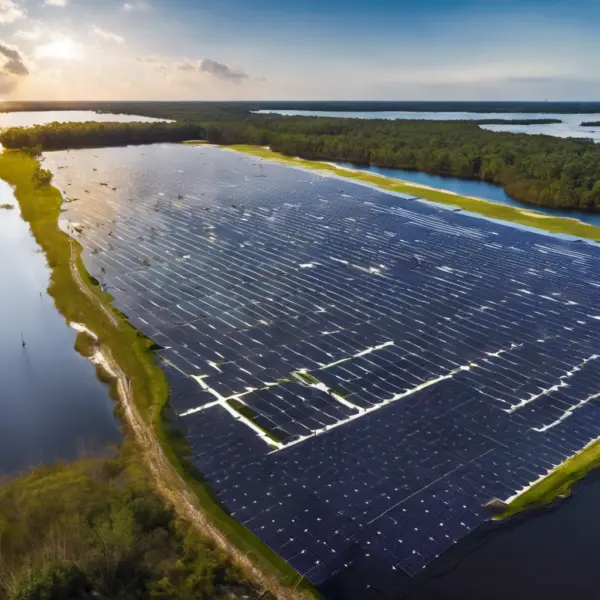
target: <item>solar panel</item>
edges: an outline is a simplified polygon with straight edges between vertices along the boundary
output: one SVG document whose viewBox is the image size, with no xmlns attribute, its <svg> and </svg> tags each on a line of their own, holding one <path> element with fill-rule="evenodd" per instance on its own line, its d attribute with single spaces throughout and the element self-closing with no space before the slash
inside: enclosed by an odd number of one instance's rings
<svg viewBox="0 0 600 600">
<path fill-rule="evenodd" d="M 348 565 L 370 562 L 412 575 L 489 517 L 483 507 L 494 496 L 506 501 L 600 435 L 600 356 L 596 354 L 600 317 L 595 311 L 600 283 L 599 250 L 595 245 L 549 236 L 308 172 L 265 163 L 265 177 L 254 179 L 252 161 L 222 149 L 158 145 L 143 148 L 122 148 L 45 154 L 59 187 L 71 180 L 71 193 L 81 199 L 66 206 L 61 225 L 82 242 L 87 269 L 107 286 L 118 308 L 155 343 L 171 389 L 171 404 L 184 428 L 196 465 L 229 511 L 307 578 L 318 585 Z M 81 234 L 72 225 L 84 224 Z"/>
</svg>

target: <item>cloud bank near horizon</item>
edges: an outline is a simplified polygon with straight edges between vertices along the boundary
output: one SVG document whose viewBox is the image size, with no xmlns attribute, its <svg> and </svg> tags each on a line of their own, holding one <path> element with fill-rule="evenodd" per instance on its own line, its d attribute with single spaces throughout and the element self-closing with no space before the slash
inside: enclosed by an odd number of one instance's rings
<svg viewBox="0 0 600 600">
<path fill-rule="evenodd" d="M 596 32 L 600 22 L 600 6 L 590 0 L 579 0 L 568 10 L 560 0 L 507 0 L 501 11 L 489 0 L 462 0 L 452 8 L 442 0 L 425 0 L 417 5 L 404 1 L 374 0 L 367 6 L 354 0 L 336 0 L 327 3 L 305 0 L 284 7 L 273 0 L 257 0 L 253 3 L 233 0 L 200 7 L 192 0 L 87 0 L 0 0 L 0 39 L 4 40 L 0 56 L 0 94 L 9 99 L 250 99 L 513 100 L 600 100 L 600 42 Z"/>
</svg>

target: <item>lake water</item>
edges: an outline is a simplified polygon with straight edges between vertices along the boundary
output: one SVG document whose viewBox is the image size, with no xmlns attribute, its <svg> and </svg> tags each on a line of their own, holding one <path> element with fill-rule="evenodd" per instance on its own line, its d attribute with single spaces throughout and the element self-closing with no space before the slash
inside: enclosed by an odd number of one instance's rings
<svg viewBox="0 0 600 600">
<path fill-rule="evenodd" d="M 503 132 L 535 134 L 541 134 L 559 137 L 587 138 L 600 141 L 600 127 L 580 127 L 581 122 L 600 121 L 600 114 L 583 114 L 517 113 L 483 113 L 461 112 L 423 112 L 391 111 L 369 112 L 317 111 L 287 110 L 260 110 L 255 113 L 260 114 L 278 114 L 286 116 L 310 116 L 366 119 L 415 120 L 476 120 L 499 119 L 509 120 L 514 119 L 558 119 L 563 122 L 557 124 L 537 125 L 482 125 L 481 127 L 492 131 Z"/>
<path fill-rule="evenodd" d="M 8 203 L 14 205 L 14 210 L 0 209 L 0 349 L 0 475 L 15 474 L 40 464 L 73 458 L 120 441 L 121 435 L 114 414 L 114 405 L 105 386 L 96 379 L 94 366 L 73 349 L 76 333 L 56 310 L 52 299 L 46 292 L 50 274 L 44 255 L 30 233 L 29 227 L 21 218 L 18 204 L 9 185 L 0 179 L 0 204 Z M 21 347 L 21 333 L 27 346 Z"/>
<path fill-rule="evenodd" d="M 324 587 L 328 600 L 528 600 L 542 598 L 546 600 L 575 600 L 597 598 L 600 585 L 600 572 L 597 566 L 597 542 L 600 537 L 600 521 L 597 517 L 597 509 L 600 496 L 600 472 L 596 471 L 576 486 L 572 497 L 549 508 L 516 517 L 506 522 L 486 524 L 459 542 L 412 580 L 379 577 L 380 589 L 365 591 L 364 584 L 356 574 L 343 574 Z"/>
<path fill-rule="evenodd" d="M 0 129 L 12 127 L 25 127 L 48 124 L 54 122 L 85 122 L 89 121 L 104 122 L 163 122 L 165 120 L 139 116 L 122 114 L 107 114 L 90 111 L 22 111 L 20 112 L 14 112 L 0 113 Z"/>
<path fill-rule="evenodd" d="M 399 179 L 453 192 L 460 195 L 478 197 L 493 202 L 517 207 L 552 216 L 575 218 L 583 222 L 598 226 L 600 226 L 600 215 L 581 211 L 566 211 L 521 203 L 509 197 L 501 186 L 479 181 L 472 181 L 455 178 L 429 174 L 421 172 L 400 169 L 382 168 L 374 166 L 362 166 L 349 163 L 332 163 L 348 168 L 379 174 L 390 178 Z"/>
</svg>

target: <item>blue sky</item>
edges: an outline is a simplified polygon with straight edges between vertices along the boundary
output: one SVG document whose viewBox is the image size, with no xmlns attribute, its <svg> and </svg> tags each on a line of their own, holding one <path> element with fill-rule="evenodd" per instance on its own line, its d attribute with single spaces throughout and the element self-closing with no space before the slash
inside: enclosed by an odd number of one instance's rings
<svg viewBox="0 0 600 600">
<path fill-rule="evenodd" d="M 19 99 L 420 99 L 501 99 L 600 100 L 600 3 L 596 0 L 505 0 L 426 0 L 406 2 L 402 0 L 298 0 L 291 2 L 257 0 L 0 0 L 0 97 Z"/>
</svg>

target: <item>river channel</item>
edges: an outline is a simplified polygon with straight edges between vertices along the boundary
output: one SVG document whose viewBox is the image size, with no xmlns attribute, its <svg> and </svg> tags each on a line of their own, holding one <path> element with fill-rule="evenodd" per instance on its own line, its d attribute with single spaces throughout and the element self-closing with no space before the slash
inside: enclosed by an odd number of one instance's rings
<svg viewBox="0 0 600 600">
<path fill-rule="evenodd" d="M 120 441 L 121 436 L 114 414 L 114 405 L 105 386 L 97 379 L 93 365 L 74 350 L 76 333 L 59 313 L 47 291 L 50 274 L 45 257 L 22 218 L 11 187 L 0 179 L 0 204 L 11 204 L 13 209 L 0 208 L 0 423 L 0 476 L 18 474 L 36 466 L 98 452 Z"/>
<path fill-rule="evenodd" d="M 581 211 L 568 211 L 532 205 L 519 202 L 509 197 L 501 186 L 481 181 L 470 181 L 457 178 L 434 175 L 416 171 L 388 168 L 382 168 L 374 166 L 362 166 L 349 163 L 331 163 L 347 168 L 378 174 L 389 178 L 398 179 L 452 192 L 464 196 L 472 196 L 496 203 L 513 206 L 551 216 L 574 218 L 591 225 L 600 226 L 600 214 Z"/>
</svg>

